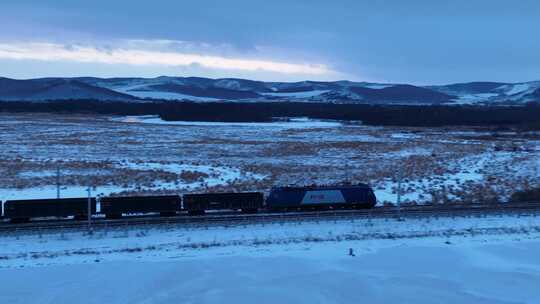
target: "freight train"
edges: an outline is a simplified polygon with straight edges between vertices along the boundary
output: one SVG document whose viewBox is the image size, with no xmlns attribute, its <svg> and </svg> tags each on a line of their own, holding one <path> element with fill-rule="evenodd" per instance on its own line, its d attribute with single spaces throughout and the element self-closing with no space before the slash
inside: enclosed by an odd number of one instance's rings
<svg viewBox="0 0 540 304">
<path fill-rule="evenodd" d="M 275 187 L 270 190 L 269 195 L 265 198 L 263 192 L 208 193 L 159 196 L 140 196 L 85 198 L 22 200 L 9 200 L 4 202 L 2 217 L 13 222 L 24 222 L 34 218 L 53 218 L 72 217 L 76 219 L 83 219 L 87 217 L 89 212 L 93 215 L 103 215 L 107 218 L 120 218 L 125 215 L 136 214 L 158 214 L 162 216 L 169 216 L 184 213 L 191 215 L 202 215 L 209 211 L 217 211 L 232 210 L 247 213 L 255 213 L 260 211 L 275 212 L 371 208 L 376 205 L 376 198 L 372 188 L 365 184 L 358 184 L 354 185 L 290 187 Z"/>
</svg>

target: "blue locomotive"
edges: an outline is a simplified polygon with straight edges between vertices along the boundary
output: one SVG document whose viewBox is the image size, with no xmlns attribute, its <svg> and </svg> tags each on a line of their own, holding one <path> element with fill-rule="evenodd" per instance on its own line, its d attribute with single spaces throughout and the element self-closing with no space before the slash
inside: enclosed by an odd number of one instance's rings
<svg viewBox="0 0 540 304">
<path fill-rule="evenodd" d="M 376 198 L 372 188 L 365 184 L 358 184 L 356 185 L 327 186 L 289 187 L 273 187 L 266 201 L 266 208 L 273 211 L 305 210 L 322 209 L 342 209 L 347 208 L 351 209 L 370 208 L 376 206 Z"/>
</svg>

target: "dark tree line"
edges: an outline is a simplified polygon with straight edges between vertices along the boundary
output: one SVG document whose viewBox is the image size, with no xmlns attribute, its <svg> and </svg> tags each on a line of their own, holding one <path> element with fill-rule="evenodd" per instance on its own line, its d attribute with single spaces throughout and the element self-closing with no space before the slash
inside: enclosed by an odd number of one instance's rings
<svg viewBox="0 0 540 304">
<path fill-rule="evenodd" d="M 251 103 L 219 102 L 206 103 L 186 102 L 148 102 L 144 103 L 108 102 L 89 100 L 42 102 L 0 102 L 0 112 L 41 112 L 64 113 L 82 113 L 128 115 L 158 115 L 165 120 L 210 121 L 243 122 L 258 122 L 271 121 L 276 117 L 308 117 L 316 119 L 324 119 L 358 121 L 370 125 L 427 126 L 462 125 L 518 126 L 525 129 L 540 130 L 540 105 L 536 103 L 531 103 L 525 106 L 449 106 L 441 105 L 427 106 L 344 104 L 288 102 L 271 102 Z"/>
<path fill-rule="evenodd" d="M 537 201 L 535 202 L 540 202 L 540 188 L 531 188 L 533 189 L 521 190 L 523 191 L 518 191 L 512 194 L 510 201 L 515 202 L 532 202 Z"/>
</svg>

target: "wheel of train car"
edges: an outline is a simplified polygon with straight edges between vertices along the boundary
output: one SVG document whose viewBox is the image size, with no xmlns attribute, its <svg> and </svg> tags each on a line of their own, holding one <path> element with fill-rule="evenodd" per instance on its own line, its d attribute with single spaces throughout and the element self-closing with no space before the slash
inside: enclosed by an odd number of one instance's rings
<svg viewBox="0 0 540 304">
<path fill-rule="evenodd" d="M 242 213 L 253 214 L 257 213 L 258 211 L 258 209 L 253 208 L 250 208 L 246 209 L 241 209 Z"/>
<path fill-rule="evenodd" d="M 10 221 L 10 223 L 26 223 L 30 222 L 30 218 L 11 218 Z"/>
<path fill-rule="evenodd" d="M 188 210 L 188 215 L 193 216 L 198 216 L 203 215 L 205 214 L 205 210 L 190 210 L 189 212 Z"/>
<path fill-rule="evenodd" d="M 80 221 L 87 220 L 87 218 L 88 218 L 86 214 L 79 214 L 74 216 L 74 220 Z"/>
<path fill-rule="evenodd" d="M 163 217 L 169 217 L 174 216 L 178 213 L 174 212 L 160 212 L 160 216 Z"/>
<path fill-rule="evenodd" d="M 287 212 L 287 208 L 271 208 L 273 209 L 269 209 L 268 212 L 273 213 L 283 213 Z"/>
</svg>

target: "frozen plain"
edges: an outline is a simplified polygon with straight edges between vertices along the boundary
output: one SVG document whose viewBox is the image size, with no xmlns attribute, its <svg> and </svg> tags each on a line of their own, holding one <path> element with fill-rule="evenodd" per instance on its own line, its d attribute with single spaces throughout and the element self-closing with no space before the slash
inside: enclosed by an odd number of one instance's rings
<svg viewBox="0 0 540 304">
<path fill-rule="evenodd" d="M 510 218 L 456 220 L 341 222 L 185 229 L 177 227 L 145 229 L 98 231 L 93 235 L 61 233 L 50 235 L 7 235 L 0 238 L 0 303 L 224 303 L 228 302 L 251 303 L 538 303 L 540 298 L 540 243 L 537 217 Z M 94 192 L 164 193 L 211 189 L 266 190 L 273 184 L 339 182 L 346 179 L 369 181 L 375 188 L 380 201 L 395 201 L 395 164 L 405 164 L 408 179 L 404 181 L 405 200 L 430 201 L 430 190 L 446 186 L 450 198 L 486 197 L 482 190 L 491 189 L 503 197 L 526 182 L 538 183 L 540 143 L 537 135 L 498 132 L 466 128 L 462 130 L 369 127 L 305 121 L 278 123 L 262 128 L 231 124 L 212 125 L 195 123 L 168 125 L 147 116 L 127 124 L 125 118 L 32 116 L 22 115 L 2 119 L 0 137 L 9 145 L 0 155 L 2 177 L 0 193 L 5 200 L 30 195 L 54 197 L 54 171 L 59 164 L 63 167 L 65 195 L 83 195 L 88 176 L 98 186 Z M 354 248 L 355 257 L 347 256 L 349 248 Z"/>
<path fill-rule="evenodd" d="M 398 172 L 403 178 L 403 201 L 409 203 L 441 202 L 446 200 L 471 202 L 504 201 L 517 189 L 540 184 L 540 133 L 473 127 L 424 128 L 404 127 L 377 127 L 331 121 L 316 121 L 302 118 L 266 123 L 165 122 L 154 116 L 126 117 L 42 114 L 16 114 L 12 115 L 0 115 L 0 137 L 5 149 L 0 150 L 0 200 L 24 198 L 46 198 L 56 196 L 56 170 L 60 167 L 61 174 L 62 196 L 86 196 L 85 189 L 91 184 L 93 194 L 146 195 L 217 191 L 268 191 L 272 186 L 294 184 L 298 185 L 340 183 L 345 181 L 369 183 L 374 188 L 380 203 L 395 202 Z"/>
<path fill-rule="evenodd" d="M 538 217 L 528 216 L 489 217 L 412 219 L 401 221 L 387 219 L 279 223 L 260 225 L 184 228 L 180 227 L 138 228 L 127 230 L 96 231 L 92 236 L 80 232 L 27 235 L 10 234 L 0 239 L 0 303 L 308 303 L 537 303 L 540 298 L 540 229 Z M 355 256 L 348 255 L 351 247 Z"/>
</svg>

